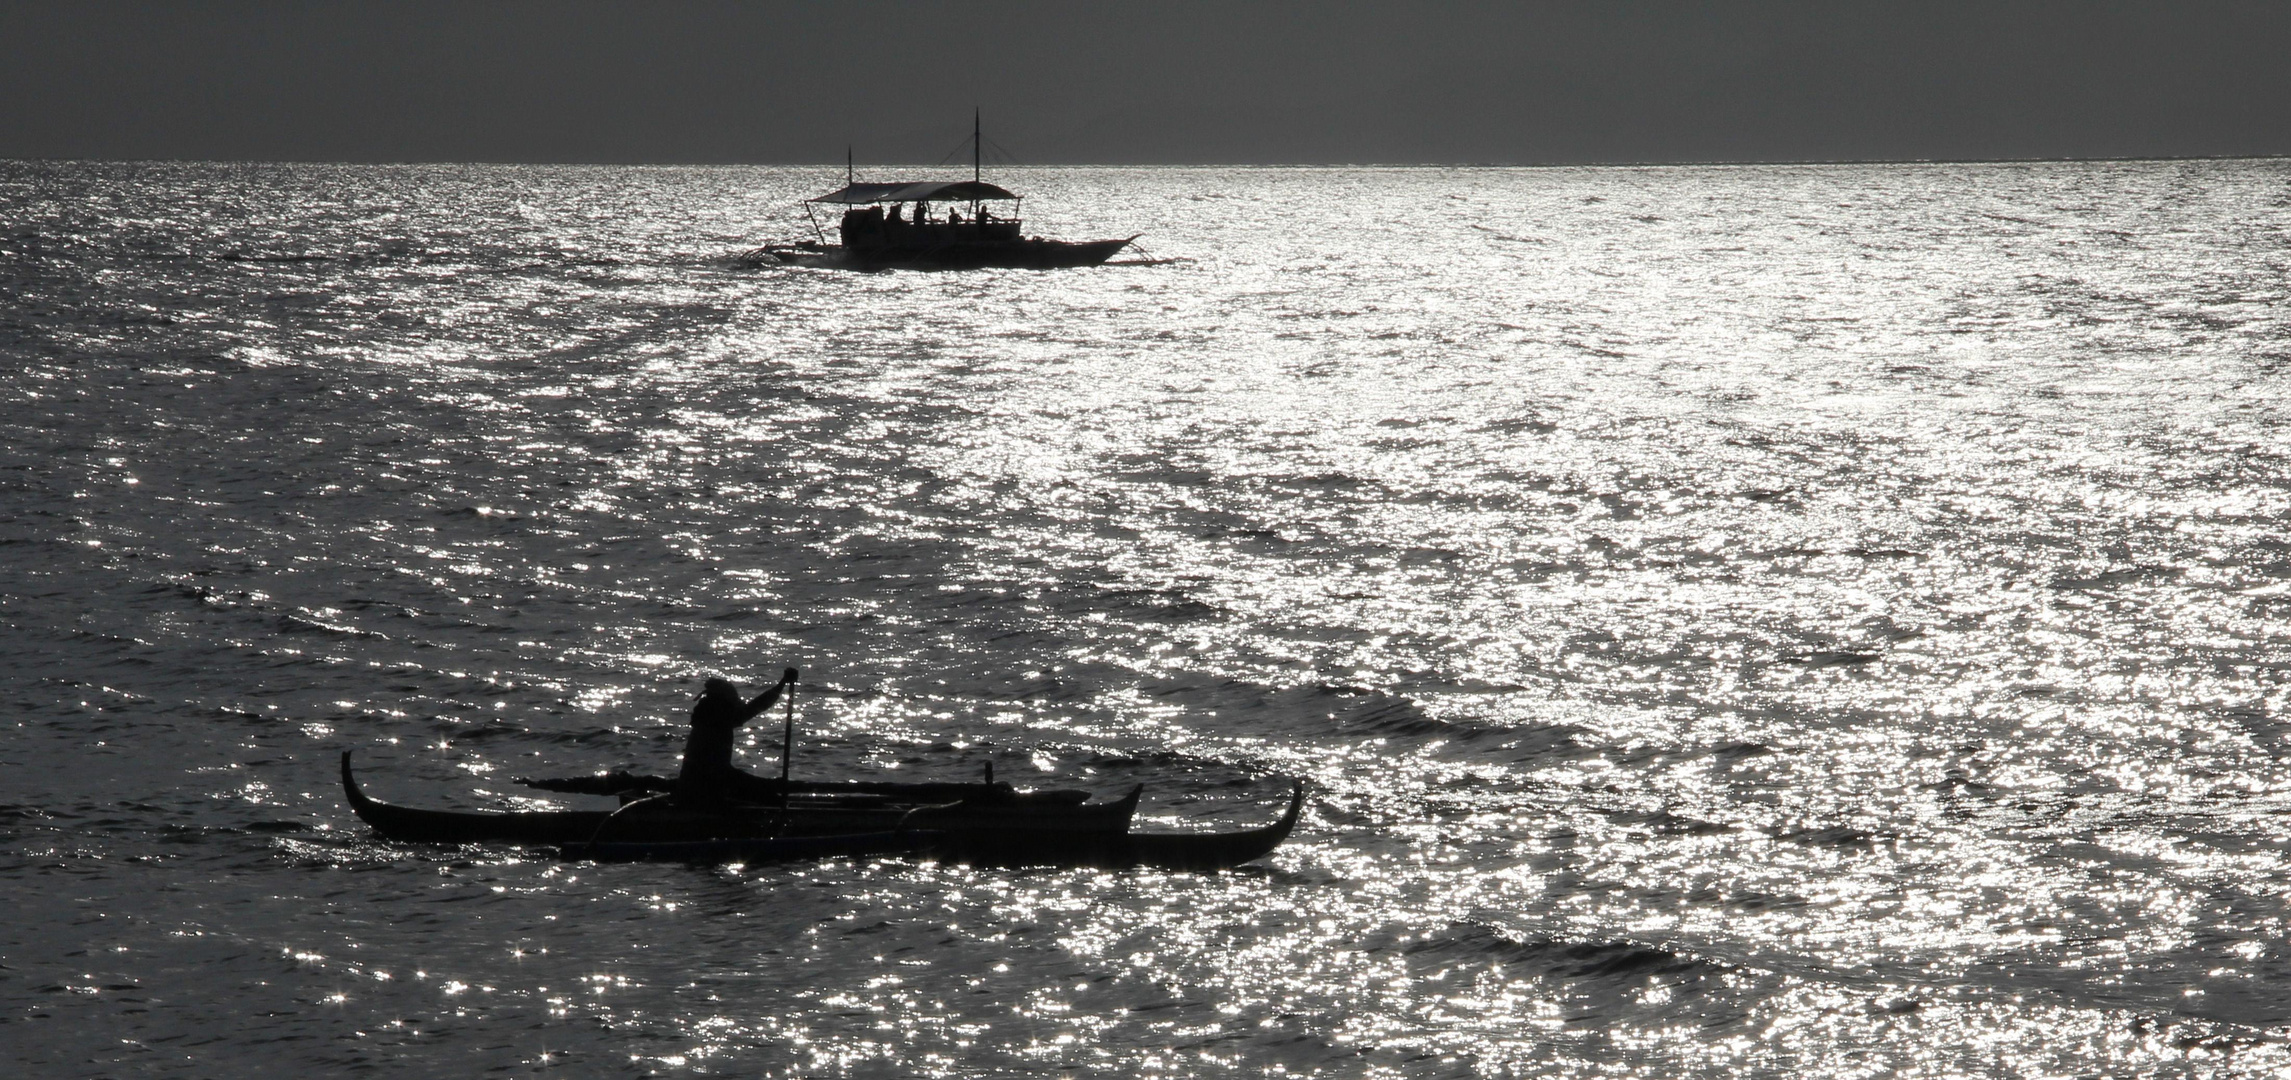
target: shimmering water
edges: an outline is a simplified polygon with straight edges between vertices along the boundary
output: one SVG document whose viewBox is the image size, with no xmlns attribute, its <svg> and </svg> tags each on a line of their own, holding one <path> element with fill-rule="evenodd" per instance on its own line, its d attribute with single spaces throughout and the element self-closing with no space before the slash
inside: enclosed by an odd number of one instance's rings
<svg viewBox="0 0 2291 1080">
<path fill-rule="evenodd" d="M 809 170 L 0 165 L 0 897 L 0 1056 L 39 1075 L 415 1075 L 1844 1076 L 2277 1075 L 2291 1067 L 2291 731 L 2284 724 L 2291 625 L 2291 164 L 2271 162 L 1539 170 L 1043 170 L 1010 174 L 1041 230 L 1074 238 L 1135 233 L 1173 265 L 935 275 L 737 269 L 723 257 L 801 225 L 792 203 L 836 179 Z M 712 869 L 568 864 L 506 848 L 423 849 L 376 843 L 340 804 L 333 755 L 356 747 L 376 794 L 416 805 L 539 806 L 512 776 L 673 766 L 688 697 L 707 674 L 759 680 L 799 664 L 803 774 L 1008 777 L 1115 792 L 1142 780 L 1158 826 L 1267 821 L 1289 776 L 1316 786 L 1298 837 L 1264 864 L 1220 876 L 962 869 L 896 860 Z"/>
</svg>

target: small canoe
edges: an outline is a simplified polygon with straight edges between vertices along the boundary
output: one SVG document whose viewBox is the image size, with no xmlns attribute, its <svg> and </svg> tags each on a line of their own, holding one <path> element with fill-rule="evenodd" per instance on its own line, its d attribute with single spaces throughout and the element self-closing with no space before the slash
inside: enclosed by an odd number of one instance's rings
<svg viewBox="0 0 2291 1080">
<path fill-rule="evenodd" d="M 386 839 L 418 843 L 494 843 L 561 845 L 606 841 L 646 843 L 857 835 L 923 829 L 994 830 L 1005 833 L 1095 833 L 1117 836 L 1125 832 L 1142 794 L 1142 785 L 1117 802 L 1036 807 L 1020 804 L 956 802 L 929 806 L 898 804 L 867 806 L 730 804 L 722 808 L 693 809 L 666 799 L 643 800 L 615 810 L 457 811 L 416 809 L 381 802 L 364 794 L 353 775 L 350 751 L 341 757 L 341 776 L 347 801 L 356 815 Z"/>
</svg>

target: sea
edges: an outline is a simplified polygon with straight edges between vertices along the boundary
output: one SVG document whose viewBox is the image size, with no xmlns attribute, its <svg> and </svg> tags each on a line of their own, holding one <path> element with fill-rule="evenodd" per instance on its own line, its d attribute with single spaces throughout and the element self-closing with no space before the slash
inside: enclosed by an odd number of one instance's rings
<svg viewBox="0 0 2291 1080">
<path fill-rule="evenodd" d="M 870 274 L 741 264 L 744 249 L 812 235 L 802 201 L 842 183 L 831 168 L 0 162 L 0 1063 L 40 1077 L 2276 1077 L 2291 1066 L 2291 161 L 2211 161 L 1600 168 L 1025 168 L 988 177 L 1023 194 L 1028 233 L 1142 244 L 1101 269 Z M 740 762 L 769 775 L 790 722 L 798 778 L 1001 780 L 1115 796 L 1144 784 L 1138 830 L 1227 830 L 1270 823 L 1302 781 L 1304 819 L 1271 857 L 1224 873 L 977 868 L 896 857 L 747 865 L 595 864 L 512 846 L 426 847 L 378 840 L 344 805 L 340 754 L 379 799 L 460 810 L 611 805 L 518 786 L 518 778 L 675 769 L 692 697 L 710 676 L 757 688 L 798 667 L 794 706 L 744 728 Z"/>
</svg>

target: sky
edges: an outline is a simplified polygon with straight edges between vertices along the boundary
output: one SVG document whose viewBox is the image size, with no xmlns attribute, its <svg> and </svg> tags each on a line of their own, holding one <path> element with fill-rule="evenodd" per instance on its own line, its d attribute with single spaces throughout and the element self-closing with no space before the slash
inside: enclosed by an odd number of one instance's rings
<svg viewBox="0 0 2291 1080">
<path fill-rule="evenodd" d="M 973 106 L 983 110 L 990 139 L 1025 164 L 1476 164 L 2254 156 L 2291 154 L 2291 3 L 1797 0 L 1434 3 L 973 0 L 962 3 L 519 0 L 355 2 L 0 2 L 0 158 L 631 163 L 830 163 L 851 149 L 863 164 L 934 164 L 966 145 Z"/>
</svg>

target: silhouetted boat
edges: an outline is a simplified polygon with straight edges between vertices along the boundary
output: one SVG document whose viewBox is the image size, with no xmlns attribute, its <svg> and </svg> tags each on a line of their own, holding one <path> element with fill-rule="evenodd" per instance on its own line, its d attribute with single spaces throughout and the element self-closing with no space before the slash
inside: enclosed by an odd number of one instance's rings
<svg viewBox="0 0 2291 1080">
<path fill-rule="evenodd" d="M 921 829 L 1123 833 L 1142 795 L 1142 785 L 1118 801 L 1098 804 L 1063 802 L 1047 805 L 962 801 L 934 805 L 860 800 L 791 798 L 786 805 L 745 803 L 722 809 L 693 809 L 662 798 L 642 799 L 615 810 L 457 811 L 416 809 L 379 802 L 364 794 L 354 779 L 349 751 L 340 760 L 345 795 L 355 815 L 387 839 L 420 843 L 496 843 L 560 845 L 606 840 L 650 842 L 849 835 Z"/>
<path fill-rule="evenodd" d="M 954 270 L 992 268 L 1051 269 L 1101 265 L 1137 238 L 1067 241 L 1025 236 L 1016 205 L 1022 197 L 981 179 L 979 153 L 981 137 L 974 114 L 974 178 L 966 182 L 856 182 L 848 165 L 845 187 L 805 201 L 816 239 L 761 247 L 742 255 L 740 261 L 855 270 Z M 818 215 L 822 207 L 842 209 L 836 228 L 838 242 L 831 243 Z M 1008 214 L 997 214 L 990 204 L 1010 204 Z M 971 209 L 967 217 L 953 207 L 966 204 Z M 945 212 L 933 217 L 931 207 L 946 206 Z"/>
<path fill-rule="evenodd" d="M 352 811 L 386 840 L 421 843 L 502 843 L 555 846 L 568 858 L 723 862 L 907 853 L 978 865 L 1058 865 L 1207 871 L 1228 868 L 1265 856 L 1286 840 L 1300 816 L 1304 789 L 1297 784 L 1283 817 L 1266 827 L 1218 833 L 1131 833 L 1127 829 L 1142 793 L 1142 784 L 1118 802 L 1033 808 L 962 803 L 858 808 L 829 805 L 744 806 L 729 810 L 696 811 L 659 798 L 638 800 L 614 811 L 438 811 L 395 806 L 372 799 L 358 787 L 347 750 L 341 757 L 341 780 Z"/>
</svg>

